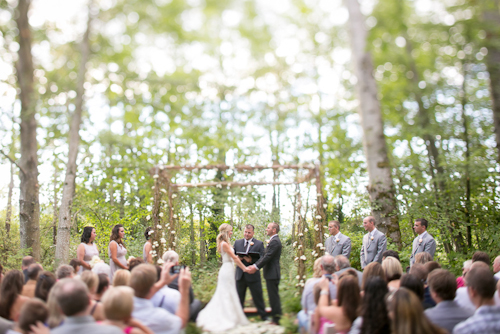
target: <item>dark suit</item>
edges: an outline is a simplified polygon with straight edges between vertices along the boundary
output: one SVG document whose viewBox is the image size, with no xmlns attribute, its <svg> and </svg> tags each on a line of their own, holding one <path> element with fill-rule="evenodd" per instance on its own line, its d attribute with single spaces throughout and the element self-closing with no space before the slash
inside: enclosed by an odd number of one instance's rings
<svg viewBox="0 0 500 334">
<path fill-rule="evenodd" d="M 279 293 L 280 271 L 280 259 L 282 247 L 281 242 L 278 235 L 274 235 L 270 241 L 266 249 L 264 256 L 259 259 L 254 265 L 259 269 L 263 268 L 264 272 L 264 277 L 266 280 L 266 284 L 268 292 L 269 301 L 272 309 L 271 313 L 273 318 L 273 322 L 278 323 L 281 317 L 282 312 L 281 309 L 281 305 Z"/>
<path fill-rule="evenodd" d="M 261 277 L 259 270 L 253 274 L 244 273 L 239 267 L 236 267 L 236 285 L 238 294 L 242 307 L 244 306 L 245 297 L 247 288 L 249 288 L 251 293 L 254 304 L 257 309 L 258 313 L 262 319 L 266 318 L 265 304 L 263 297 Z M 249 245 L 245 248 L 245 239 L 236 240 L 233 247 L 234 247 L 235 253 L 245 253 L 250 252 L 255 253 L 259 253 L 261 257 L 263 256 L 265 249 L 262 241 L 252 238 Z M 254 264 L 254 262 L 250 263 L 242 259 L 242 263 L 246 266 Z"/>
</svg>

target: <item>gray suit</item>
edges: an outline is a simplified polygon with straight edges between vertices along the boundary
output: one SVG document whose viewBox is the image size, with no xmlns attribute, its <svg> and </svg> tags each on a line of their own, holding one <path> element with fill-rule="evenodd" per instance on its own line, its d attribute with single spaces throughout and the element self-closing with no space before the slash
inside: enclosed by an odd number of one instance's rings
<svg viewBox="0 0 500 334">
<path fill-rule="evenodd" d="M 415 260 L 416 254 L 423 252 L 429 253 L 433 258 L 436 250 L 436 243 L 434 238 L 427 232 L 414 238 L 413 245 L 411 256 L 410 259 L 410 266 L 414 264 Z M 422 240 L 420 243 L 420 239 Z"/>
<path fill-rule="evenodd" d="M 370 233 L 365 234 L 363 238 L 363 244 L 361 250 L 361 266 L 362 268 L 366 267 L 369 263 L 374 262 L 382 263 L 382 252 L 386 251 L 387 243 L 387 239 L 385 235 L 381 232 L 375 229 Z"/>
<path fill-rule="evenodd" d="M 445 329 L 450 333 L 452 333 L 455 326 L 459 323 L 467 319 L 475 313 L 463 308 L 458 305 L 459 304 L 452 300 L 450 301 L 443 301 L 438 304 L 434 307 L 428 309 L 424 311 L 429 320 L 436 325 Z"/>
<path fill-rule="evenodd" d="M 326 253 L 333 256 L 342 255 L 349 259 L 351 251 L 351 242 L 350 238 L 346 236 L 339 232 L 338 237 L 334 236 L 330 236 L 330 237 L 326 239 L 325 243 Z M 337 241 L 337 237 L 338 239 L 340 241 Z"/>
<path fill-rule="evenodd" d="M 116 326 L 102 325 L 97 324 L 94 319 L 90 316 L 80 316 L 76 317 L 66 317 L 62 325 L 51 330 L 51 334 L 86 334 L 90 333 L 95 334 L 123 334 L 123 331 Z"/>
</svg>

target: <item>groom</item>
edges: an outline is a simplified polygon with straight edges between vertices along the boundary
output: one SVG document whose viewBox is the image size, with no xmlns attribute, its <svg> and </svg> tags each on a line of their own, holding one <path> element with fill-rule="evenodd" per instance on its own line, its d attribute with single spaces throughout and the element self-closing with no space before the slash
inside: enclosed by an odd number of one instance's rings
<svg viewBox="0 0 500 334">
<path fill-rule="evenodd" d="M 246 292 L 248 287 L 250 290 L 254 304 L 258 312 L 263 321 L 267 318 L 263 296 L 262 287 L 261 276 L 259 271 L 253 274 L 244 273 L 239 267 L 236 267 L 236 285 L 238 294 L 242 307 L 244 306 Z M 246 224 L 244 231 L 244 238 L 237 240 L 234 244 L 234 249 L 236 254 L 246 253 L 244 254 L 255 253 L 259 253 L 261 257 L 264 253 L 264 247 L 263 242 L 253 238 L 254 234 L 254 226 L 250 224 Z M 246 266 L 254 264 L 251 257 L 247 255 L 242 259 L 242 263 Z"/>
<path fill-rule="evenodd" d="M 246 268 L 246 271 L 251 274 L 262 268 L 264 269 L 264 277 L 266 280 L 266 284 L 268 292 L 268 296 L 272 311 L 271 311 L 273 323 L 278 324 L 282 313 L 279 293 L 280 271 L 280 259 L 282 247 L 278 234 L 280 228 L 277 223 L 269 223 L 266 229 L 266 233 L 270 238 L 264 256 L 259 259 L 255 264 Z"/>
</svg>

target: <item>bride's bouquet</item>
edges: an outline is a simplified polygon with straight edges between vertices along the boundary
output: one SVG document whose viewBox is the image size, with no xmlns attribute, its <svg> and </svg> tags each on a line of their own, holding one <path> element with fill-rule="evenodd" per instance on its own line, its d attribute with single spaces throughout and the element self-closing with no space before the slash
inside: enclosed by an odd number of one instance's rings
<svg viewBox="0 0 500 334">
<path fill-rule="evenodd" d="M 94 255 L 89 263 L 90 267 L 93 268 L 96 264 L 100 263 L 104 263 L 105 262 L 98 257 L 100 256 L 95 255 L 95 257 Z"/>
</svg>

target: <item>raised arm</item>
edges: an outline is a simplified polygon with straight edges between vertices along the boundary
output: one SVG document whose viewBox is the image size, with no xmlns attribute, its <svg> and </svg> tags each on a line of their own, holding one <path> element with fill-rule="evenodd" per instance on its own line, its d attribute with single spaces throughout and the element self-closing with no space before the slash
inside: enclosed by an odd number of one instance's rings
<svg viewBox="0 0 500 334">
<path fill-rule="evenodd" d="M 238 256 L 235 255 L 230 246 L 226 242 L 222 242 L 221 245 L 221 246 L 224 251 L 225 252 L 230 255 L 238 266 L 239 267 L 244 271 L 245 271 L 246 267 L 241 261 Z"/>
</svg>

